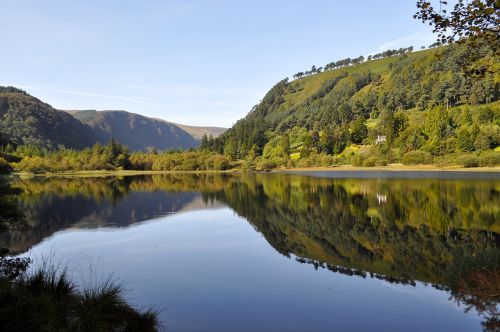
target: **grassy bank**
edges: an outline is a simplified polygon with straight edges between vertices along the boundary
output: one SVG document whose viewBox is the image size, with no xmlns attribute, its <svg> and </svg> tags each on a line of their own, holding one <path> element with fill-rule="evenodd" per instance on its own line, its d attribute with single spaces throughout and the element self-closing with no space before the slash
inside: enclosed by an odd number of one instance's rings
<svg viewBox="0 0 500 332">
<path fill-rule="evenodd" d="M 362 171 L 366 172 L 385 171 L 431 171 L 436 172 L 443 171 L 466 172 L 500 172 L 500 167 L 482 167 L 468 168 L 458 165 L 453 166 L 425 165 L 414 165 L 390 164 L 386 166 L 365 167 L 348 165 L 332 166 L 293 167 L 291 168 L 278 168 L 270 170 L 265 170 L 245 171 L 239 168 L 228 170 L 178 171 L 147 171 L 125 170 L 117 170 L 113 171 L 109 170 L 81 171 L 51 172 L 36 173 L 22 172 L 13 173 L 22 178 L 37 176 L 38 177 L 68 176 L 75 177 L 92 177 L 115 176 L 157 175 L 160 174 L 228 174 L 266 172 L 268 171 L 281 173 L 282 172 L 294 172 L 298 171 L 303 172 L 330 171 Z"/>
<path fill-rule="evenodd" d="M 300 167 L 289 169 L 283 169 L 277 170 L 278 172 L 295 171 L 305 171 L 303 172 L 314 171 L 370 171 L 433 171 L 437 172 L 442 171 L 471 172 L 500 172 L 500 167 L 485 167 L 467 168 L 459 165 L 453 166 L 447 166 L 441 167 L 437 165 L 414 165 L 392 164 L 386 166 L 364 167 L 360 167 L 348 165 L 344 165 L 333 167 Z"/>
<path fill-rule="evenodd" d="M 123 296 L 123 288 L 118 284 L 111 281 L 106 281 L 99 286 L 88 288 L 81 288 L 71 280 L 64 269 L 59 270 L 50 266 L 44 265 L 29 272 L 25 272 L 31 260 L 24 258 L 0 258 L 0 325 L 4 331 L 146 331 L 158 331 L 157 315 L 153 310 L 139 311 L 128 303 Z"/>
</svg>

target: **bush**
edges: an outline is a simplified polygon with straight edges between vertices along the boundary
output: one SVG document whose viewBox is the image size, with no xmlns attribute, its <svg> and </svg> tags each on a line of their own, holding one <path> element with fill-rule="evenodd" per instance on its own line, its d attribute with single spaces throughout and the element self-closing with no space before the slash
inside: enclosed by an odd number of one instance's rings
<svg viewBox="0 0 500 332">
<path fill-rule="evenodd" d="M 467 168 L 478 167 L 479 165 L 479 158 L 475 156 L 471 155 L 461 157 L 459 161 L 462 166 Z"/>
<path fill-rule="evenodd" d="M 277 167 L 277 165 L 272 161 L 266 159 L 262 159 L 259 163 L 258 161 L 257 167 L 256 167 L 258 171 L 269 171 Z"/>
<path fill-rule="evenodd" d="M 320 160 L 321 166 L 328 167 L 333 165 L 333 157 L 325 154 L 321 154 L 321 156 Z"/>
<path fill-rule="evenodd" d="M 365 159 L 362 164 L 363 167 L 374 167 L 376 165 L 377 159 L 376 157 L 370 157 L 366 159 Z"/>
<path fill-rule="evenodd" d="M 496 151 L 490 151 L 486 152 L 483 152 L 479 157 L 479 165 L 483 167 L 494 167 L 498 165 L 500 165 L 500 152 Z"/>
<path fill-rule="evenodd" d="M 389 163 L 387 159 L 381 158 L 383 159 L 377 159 L 375 163 L 376 166 L 387 166 Z"/>
<path fill-rule="evenodd" d="M 428 164 L 432 163 L 433 159 L 431 154 L 427 152 L 416 150 L 418 151 L 411 151 L 405 154 L 402 159 L 403 164 L 408 165 Z"/>
<path fill-rule="evenodd" d="M 354 166 L 361 166 L 363 165 L 364 157 L 360 154 L 356 154 L 351 157 L 351 165 Z"/>
</svg>

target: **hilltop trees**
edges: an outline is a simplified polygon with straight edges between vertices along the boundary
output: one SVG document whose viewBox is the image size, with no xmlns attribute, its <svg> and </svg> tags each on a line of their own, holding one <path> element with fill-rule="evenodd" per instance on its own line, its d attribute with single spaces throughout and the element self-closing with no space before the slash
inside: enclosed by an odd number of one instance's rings
<svg viewBox="0 0 500 332">
<path fill-rule="evenodd" d="M 316 68 L 314 64 L 310 70 L 304 72 L 302 71 L 298 72 L 292 76 L 295 79 L 299 79 L 303 77 L 319 73 L 323 70 L 324 71 L 328 71 L 352 65 L 362 64 L 365 61 L 365 57 L 361 55 L 355 58 L 347 58 L 335 61 L 328 63 L 323 67 Z M 389 50 L 383 52 L 372 55 L 369 55 L 366 59 L 369 61 L 389 57 L 396 55 L 402 55 L 413 52 L 413 46 L 409 46 L 411 47 Z"/>
</svg>

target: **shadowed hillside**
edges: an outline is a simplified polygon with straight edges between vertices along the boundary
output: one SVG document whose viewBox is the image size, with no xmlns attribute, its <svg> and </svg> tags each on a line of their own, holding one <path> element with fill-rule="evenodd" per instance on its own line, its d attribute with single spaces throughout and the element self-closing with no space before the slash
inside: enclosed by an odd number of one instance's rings
<svg viewBox="0 0 500 332">
<path fill-rule="evenodd" d="M 69 148 L 81 149 L 95 144 L 97 140 L 92 129 L 74 118 L 65 112 L 59 111 L 22 90 L 10 87 L 0 87 L 0 134 L 16 144 L 21 145 L 34 145 L 46 148 L 55 148 L 61 146 Z"/>
<path fill-rule="evenodd" d="M 107 142 L 112 136 L 121 143 L 128 146 L 130 150 L 136 151 L 141 150 L 146 150 L 155 148 L 159 150 L 195 148 L 198 144 L 198 141 L 186 131 L 173 124 L 160 120 L 153 119 L 136 114 L 123 111 L 81 111 L 74 114 L 74 117 L 93 128 L 96 136 L 101 143 Z"/>
</svg>

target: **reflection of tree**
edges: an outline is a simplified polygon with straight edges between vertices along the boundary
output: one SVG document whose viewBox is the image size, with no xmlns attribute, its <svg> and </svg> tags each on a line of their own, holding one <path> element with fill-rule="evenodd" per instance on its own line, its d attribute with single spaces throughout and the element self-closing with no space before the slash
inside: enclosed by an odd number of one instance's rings
<svg viewBox="0 0 500 332">
<path fill-rule="evenodd" d="M 474 309 L 487 319 L 483 322 L 483 327 L 488 331 L 496 331 L 500 330 L 500 313 L 497 306 L 500 302 L 500 252 L 497 250 L 488 250 L 474 257 L 465 257 L 457 259 L 448 279 L 452 297 L 457 303 L 465 305 L 467 311 Z"/>
<path fill-rule="evenodd" d="M 414 285 L 417 280 L 450 292 L 455 300 L 477 310 L 486 317 L 485 328 L 495 329 L 498 323 L 498 315 L 495 310 L 498 303 L 499 279 L 500 215 L 498 182 L 492 181 L 390 180 L 376 180 L 332 179 L 276 174 L 270 175 L 168 174 L 136 177 L 68 178 L 19 180 L 12 185 L 20 191 L 17 196 L 20 205 L 28 212 L 28 221 L 33 219 L 46 223 L 38 227 L 35 221 L 30 221 L 33 231 L 39 232 L 38 241 L 63 227 L 70 220 L 79 220 L 90 211 L 103 220 L 96 225 L 108 226 L 116 220 L 130 220 L 131 211 L 139 212 L 148 219 L 160 210 L 158 202 L 172 210 L 178 209 L 187 199 L 201 192 L 205 203 L 216 201 L 224 202 L 253 225 L 277 251 L 289 257 L 293 255 L 297 261 L 347 275 L 381 279 L 388 282 Z M 483 257 L 485 252 L 492 254 L 490 261 Z M 488 264 L 493 260 L 497 265 Z"/>
<path fill-rule="evenodd" d="M 495 183 L 458 181 L 414 181 L 404 180 L 380 182 L 376 180 L 327 180 L 314 178 L 258 175 L 234 182 L 214 194 L 215 198 L 225 202 L 258 229 L 275 249 L 286 256 L 295 255 L 298 262 L 312 264 L 316 269 L 321 267 L 340 273 L 364 278 L 368 276 L 393 283 L 414 284 L 416 280 L 431 284 L 436 288 L 449 291 L 457 301 L 475 309 L 486 318 L 484 326 L 493 330 L 498 327 L 497 305 L 500 286 L 500 249 L 498 194 Z M 485 251 L 491 253 L 490 262 L 496 262 L 493 269 L 482 257 Z M 383 194 L 385 200 L 377 199 Z"/>
<path fill-rule="evenodd" d="M 18 228 L 23 225 L 23 215 L 19 209 L 16 203 L 16 196 L 19 192 L 19 190 L 13 189 L 9 184 L 8 180 L 0 175 L 0 232 L 9 228 Z"/>
<path fill-rule="evenodd" d="M 127 177 L 99 177 L 47 178 L 41 177 L 17 180 L 13 185 L 17 191 L 17 204 L 12 202 L 14 207 L 19 206 L 25 213 L 26 227 L 22 229 L 11 228 L 7 231 L 0 233 L 0 246 L 8 248 L 15 253 L 22 252 L 58 231 L 70 227 L 94 228 L 99 227 L 125 227 L 142 221 L 154 219 L 159 216 L 178 211 L 185 208 L 194 208 L 204 206 L 213 206 L 212 202 L 203 201 L 198 190 L 206 190 L 207 186 L 218 188 L 223 182 L 220 175 L 202 175 L 186 176 L 172 174 L 168 175 Z"/>
</svg>

